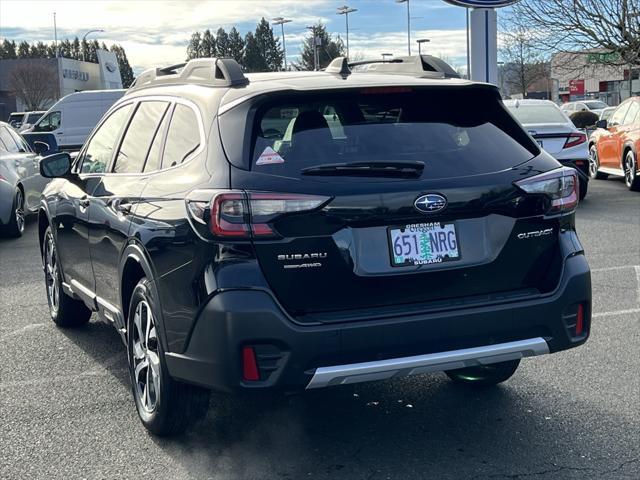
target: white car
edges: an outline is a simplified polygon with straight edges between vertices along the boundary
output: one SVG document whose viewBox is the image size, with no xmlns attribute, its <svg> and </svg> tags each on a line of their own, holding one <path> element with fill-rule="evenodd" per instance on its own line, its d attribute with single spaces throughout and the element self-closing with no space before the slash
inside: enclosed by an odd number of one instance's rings
<svg viewBox="0 0 640 480">
<path fill-rule="evenodd" d="M 584 132 L 575 127 L 566 114 L 554 103 L 548 100 L 505 100 L 504 104 L 540 146 L 565 166 L 571 167 L 577 170 L 580 183 L 580 198 L 582 199 L 586 196 L 588 185 L 589 154 L 587 136 Z"/>
<path fill-rule="evenodd" d="M 30 112 L 17 112 L 11 113 L 8 122 L 13 128 L 20 133 L 21 133 L 27 130 L 40 119 L 45 112 L 43 111 L 32 111 Z"/>
<path fill-rule="evenodd" d="M 579 101 L 564 103 L 560 108 L 569 116 L 575 112 L 586 111 L 590 111 L 598 115 L 600 115 L 604 109 L 608 108 L 608 106 L 605 102 L 598 100 L 582 100 L 584 101 Z"/>
</svg>

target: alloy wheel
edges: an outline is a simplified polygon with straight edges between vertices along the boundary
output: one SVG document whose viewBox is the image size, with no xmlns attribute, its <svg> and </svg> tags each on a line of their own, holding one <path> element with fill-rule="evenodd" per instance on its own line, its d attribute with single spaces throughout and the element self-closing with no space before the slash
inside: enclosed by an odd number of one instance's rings
<svg viewBox="0 0 640 480">
<path fill-rule="evenodd" d="M 16 225 L 19 232 L 23 234 L 25 227 L 24 199 L 23 195 L 22 190 L 18 189 L 16 193 L 15 202 L 15 215 Z"/>
<path fill-rule="evenodd" d="M 60 291 L 57 257 L 53 240 L 52 235 L 48 234 L 45 244 L 44 258 L 45 260 L 45 272 L 46 288 L 51 312 L 55 315 L 59 309 Z"/>
<path fill-rule="evenodd" d="M 590 151 L 589 160 L 589 174 L 591 178 L 595 178 L 598 172 L 598 164 L 596 148 L 595 147 L 591 147 Z"/>
<path fill-rule="evenodd" d="M 134 370 L 135 392 L 140 405 L 147 413 L 153 413 L 159 401 L 161 376 L 157 332 L 152 311 L 147 301 L 143 300 L 137 304 L 134 316 L 133 347 L 133 364 Z"/>
<path fill-rule="evenodd" d="M 635 163 L 635 159 L 632 151 L 627 154 L 624 166 L 624 170 L 625 182 L 628 187 L 631 187 L 635 179 L 635 172 L 636 168 Z"/>
</svg>

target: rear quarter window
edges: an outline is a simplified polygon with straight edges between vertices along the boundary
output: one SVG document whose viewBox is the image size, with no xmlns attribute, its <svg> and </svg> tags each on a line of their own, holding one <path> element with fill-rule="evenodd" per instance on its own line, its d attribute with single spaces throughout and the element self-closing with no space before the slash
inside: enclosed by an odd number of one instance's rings
<svg viewBox="0 0 640 480">
<path fill-rule="evenodd" d="M 299 177 L 302 169 L 330 163 L 383 162 L 425 162 L 424 176 L 430 178 L 474 175 L 506 169 L 525 162 L 539 153 L 539 149 L 507 112 L 496 94 L 491 91 L 470 91 L 447 89 L 413 90 L 405 87 L 398 91 L 374 88 L 348 92 L 325 92 L 318 94 L 293 94 L 263 103 L 257 110 L 253 127 L 250 161 L 252 170 L 277 175 Z"/>
<path fill-rule="evenodd" d="M 163 155 L 162 168 L 168 168 L 182 163 L 192 154 L 198 149 L 201 143 L 200 130 L 198 119 L 193 109 L 183 104 L 177 104 L 171 118 Z"/>
</svg>

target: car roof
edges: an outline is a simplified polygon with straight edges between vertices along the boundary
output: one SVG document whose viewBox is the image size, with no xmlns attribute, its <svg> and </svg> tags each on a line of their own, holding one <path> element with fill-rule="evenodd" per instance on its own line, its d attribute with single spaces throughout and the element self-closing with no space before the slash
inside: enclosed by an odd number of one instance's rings
<svg viewBox="0 0 640 480">
<path fill-rule="evenodd" d="M 508 100 L 504 100 L 504 104 L 509 107 L 510 106 L 515 106 L 516 108 L 522 106 L 545 105 L 552 105 L 556 107 L 558 106 L 554 102 L 550 100 L 534 99 L 525 99 L 521 100 L 515 99 L 510 99 Z"/>
</svg>

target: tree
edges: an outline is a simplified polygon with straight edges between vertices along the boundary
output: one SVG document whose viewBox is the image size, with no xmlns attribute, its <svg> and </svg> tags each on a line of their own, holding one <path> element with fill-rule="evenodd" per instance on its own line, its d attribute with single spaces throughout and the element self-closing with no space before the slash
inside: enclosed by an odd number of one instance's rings
<svg viewBox="0 0 640 480">
<path fill-rule="evenodd" d="M 30 58 L 30 48 L 29 44 L 25 41 L 21 41 L 18 45 L 17 53 L 17 57 L 22 59 L 26 58 Z"/>
<path fill-rule="evenodd" d="M 260 71 L 277 71 L 282 69 L 284 56 L 283 51 L 280 46 L 280 41 L 274 37 L 272 29 L 269 24 L 263 17 L 256 27 L 255 38 L 258 50 L 263 60 L 263 67 Z"/>
<path fill-rule="evenodd" d="M 122 80 L 123 88 L 127 88 L 131 85 L 135 78 L 124 49 L 120 45 L 114 44 L 111 48 L 111 52 L 113 52 L 116 56 L 117 61 Z"/>
<path fill-rule="evenodd" d="M 90 55 L 90 48 L 89 44 L 84 37 L 83 39 L 80 46 L 80 50 L 81 58 L 84 60 L 88 60 Z"/>
<path fill-rule="evenodd" d="M 187 47 L 187 60 L 198 58 L 202 57 L 202 51 L 201 44 L 202 38 L 200 32 L 196 32 L 192 34 L 191 38 Z"/>
<path fill-rule="evenodd" d="M 242 64 L 244 53 L 245 44 L 242 38 L 236 28 L 232 27 L 229 33 L 229 58 L 234 58 L 237 62 Z"/>
<path fill-rule="evenodd" d="M 71 45 L 71 50 L 72 58 L 76 60 L 82 60 L 82 55 L 79 38 L 76 36 L 73 41 Z"/>
<path fill-rule="evenodd" d="M 509 21 L 529 33 L 531 43 L 548 53 L 564 53 L 573 51 L 598 50 L 612 53 L 603 57 L 601 63 L 619 66 L 640 63 L 640 0 L 523 0 L 513 5 Z"/>
<path fill-rule="evenodd" d="M 249 31 L 245 37 L 244 44 L 245 45 L 242 65 L 247 72 L 255 72 L 266 71 L 267 66 L 265 60 L 262 55 L 260 48 L 253 33 Z"/>
<path fill-rule="evenodd" d="M 201 53 L 201 57 L 209 58 L 218 56 L 217 55 L 216 40 L 209 29 L 206 29 L 203 35 L 200 43 Z"/>
<path fill-rule="evenodd" d="M 230 41 L 229 36 L 223 28 L 219 28 L 216 33 L 216 45 L 219 56 L 223 58 L 231 58 Z"/>
<path fill-rule="evenodd" d="M 313 30 L 307 38 L 303 41 L 301 56 L 301 62 L 293 66 L 302 70 L 314 70 L 314 37 L 319 38 L 321 43 L 318 47 L 319 64 L 318 68 L 325 68 L 334 58 L 345 55 L 345 49 L 344 44 L 339 36 L 334 40 L 331 35 L 327 32 L 326 27 L 320 22 L 313 27 Z"/>
<path fill-rule="evenodd" d="M 503 74 L 504 82 L 509 88 L 512 93 L 520 93 L 526 99 L 528 90 L 534 83 L 546 76 L 546 65 L 548 65 L 545 58 L 531 38 L 528 31 L 518 26 L 514 26 L 513 29 L 502 32 L 502 46 L 500 50 L 501 57 L 504 62 Z"/>
<path fill-rule="evenodd" d="M 37 63 L 30 62 L 17 66 L 12 72 L 9 81 L 9 87 L 15 96 L 21 100 L 26 106 L 28 110 L 41 110 L 50 102 L 56 99 L 58 94 L 57 85 L 50 80 L 55 77 L 56 73 L 51 67 Z"/>
<path fill-rule="evenodd" d="M 31 58 L 50 58 L 49 51 L 47 45 L 40 41 L 31 46 Z"/>
<path fill-rule="evenodd" d="M 17 59 L 17 49 L 15 41 L 10 41 L 5 38 L 2 44 L 1 59 Z"/>
</svg>

